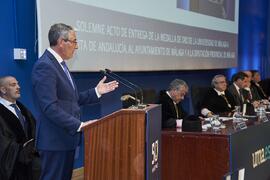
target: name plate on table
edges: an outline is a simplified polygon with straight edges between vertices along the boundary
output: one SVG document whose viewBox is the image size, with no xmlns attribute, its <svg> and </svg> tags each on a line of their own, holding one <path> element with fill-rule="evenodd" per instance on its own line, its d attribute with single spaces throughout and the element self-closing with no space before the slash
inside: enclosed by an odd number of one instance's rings
<svg viewBox="0 0 270 180">
<path fill-rule="evenodd" d="M 247 128 L 247 127 L 246 123 L 242 121 L 243 122 L 239 122 L 235 123 L 234 128 L 237 130 L 242 130 Z"/>
</svg>

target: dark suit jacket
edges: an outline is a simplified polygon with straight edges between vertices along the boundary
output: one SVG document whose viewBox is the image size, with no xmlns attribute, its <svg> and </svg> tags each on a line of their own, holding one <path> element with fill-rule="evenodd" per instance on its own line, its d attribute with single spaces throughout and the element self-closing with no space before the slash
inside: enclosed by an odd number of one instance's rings
<svg viewBox="0 0 270 180">
<path fill-rule="evenodd" d="M 253 115 L 254 113 L 254 108 L 252 104 L 250 104 L 254 101 L 250 98 L 249 92 L 248 91 L 244 89 L 240 89 L 241 94 L 242 92 L 243 99 L 243 101 L 240 97 L 234 85 L 232 85 L 234 84 L 230 85 L 228 89 L 231 94 L 233 95 L 236 105 L 236 106 L 240 106 L 242 111 L 243 109 L 243 104 L 246 104 L 247 106 L 246 114 Z"/>
<path fill-rule="evenodd" d="M 243 98 L 240 96 L 235 86 L 233 85 L 235 84 L 232 84 L 228 87 L 228 91 L 233 95 L 235 103 L 236 106 L 240 106 L 242 107 L 244 102 L 247 101 L 248 97 L 247 97 L 248 95 L 246 91 L 242 89 L 239 90 L 243 93 L 242 94 Z"/>
<path fill-rule="evenodd" d="M 267 96 L 268 98 L 270 95 L 270 78 L 267 78 L 259 82 L 260 85 Z"/>
<path fill-rule="evenodd" d="M 231 106 L 231 107 L 228 106 L 226 100 L 221 96 L 219 96 L 217 92 L 212 88 L 211 88 L 205 96 L 203 101 L 202 104 L 202 108 L 206 108 L 215 114 L 225 115 L 227 113 L 232 112 L 233 109 L 234 111 L 235 103 L 234 98 L 229 91 L 225 91 L 225 97 L 226 97 L 228 101 Z"/>
<path fill-rule="evenodd" d="M 256 96 L 256 98 L 255 96 L 256 100 L 268 99 L 267 95 L 266 94 L 260 85 L 258 85 L 253 82 L 251 84 L 251 90 L 252 88 Z"/>
<path fill-rule="evenodd" d="M 162 128 L 174 128 L 176 127 L 176 123 L 177 115 L 173 101 L 167 94 L 166 91 L 161 91 L 160 93 L 159 100 L 159 104 L 163 105 L 162 106 Z M 186 117 L 187 115 L 187 114 L 184 110 L 181 105 L 181 103 L 178 103 L 177 106 L 179 114 L 180 117 L 177 119 L 182 119 Z"/>
<path fill-rule="evenodd" d="M 34 94 L 38 109 L 37 124 L 37 148 L 40 150 L 59 151 L 70 150 L 74 150 L 79 143 L 80 139 L 80 135 L 77 131 L 81 123 L 80 118 L 80 106 L 86 104 L 98 102 L 98 98 L 95 92 L 94 88 L 80 93 L 78 92 L 75 83 L 75 91 L 73 88 L 68 78 L 60 65 L 52 54 L 47 49 L 36 63 L 33 69 L 32 75 L 32 79 Z"/>
<path fill-rule="evenodd" d="M 26 180 L 30 180 L 34 179 L 32 169 L 32 162 L 24 161 L 24 157 L 20 157 L 24 154 L 21 154 L 22 148 L 24 143 L 29 140 L 35 136 L 35 120 L 31 113 L 19 102 L 17 100 L 17 104 L 26 120 L 28 125 L 28 131 L 26 135 L 21 124 L 18 118 L 9 110 L 4 106 L 0 103 L 0 163 L 0 179 L 7 179 Z"/>
</svg>

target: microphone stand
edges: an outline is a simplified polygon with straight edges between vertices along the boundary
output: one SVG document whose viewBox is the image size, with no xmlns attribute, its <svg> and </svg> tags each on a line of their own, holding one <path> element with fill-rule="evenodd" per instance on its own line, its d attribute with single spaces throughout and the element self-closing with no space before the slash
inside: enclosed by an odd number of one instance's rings
<svg viewBox="0 0 270 180">
<path fill-rule="evenodd" d="M 115 77 L 103 70 L 100 70 L 100 72 L 106 76 L 107 76 L 117 81 L 122 84 L 126 87 L 127 87 L 133 91 L 134 91 L 135 97 L 135 103 L 136 101 L 135 108 L 141 109 L 139 107 L 139 103 L 140 99 L 139 101 L 138 96 L 136 90 L 137 89 L 135 89 L 131 86 L 127 84 L 125 83 L 127 82 L 124 82 L 120 79 L 115 78 Z"/>
<path fill-rule="evenodd" d="M 109 69 L 105 69 L 105 72 L 107 72 L 107 74 L 110 74 L 116 77 L 114 79 L 118 80 L 116 79 L 123 81 L 121 82 L 125 81 L 123 82 L 127 83 L 136 88 L 140 91 L 141 95 L 141 100 L 139 104 L 138 103 L 138 108 L 141 109 L 145 108 L 147 105 L 143 104 L 143 92 L 142 88 L 135 84 L 120 76 L 113 72 Z"/>
</svg>

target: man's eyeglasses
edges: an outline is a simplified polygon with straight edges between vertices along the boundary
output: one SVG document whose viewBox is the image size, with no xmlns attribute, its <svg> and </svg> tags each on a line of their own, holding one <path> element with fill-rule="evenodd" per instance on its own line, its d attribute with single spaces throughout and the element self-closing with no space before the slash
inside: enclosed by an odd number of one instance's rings
<svg viewBox="0 0 270 180">
<path fill-rule="evenodd" d="M 215 83 L 219 84 L 223 84 L 228 82 L 225 81 L 220 81 Z"/>
<path fill-rule="evenodd" d="M 76 39 L 74 40 L 64 39 L 65 42 L 69 42 L 76 45 L 78 43 Z"/>
</svg>

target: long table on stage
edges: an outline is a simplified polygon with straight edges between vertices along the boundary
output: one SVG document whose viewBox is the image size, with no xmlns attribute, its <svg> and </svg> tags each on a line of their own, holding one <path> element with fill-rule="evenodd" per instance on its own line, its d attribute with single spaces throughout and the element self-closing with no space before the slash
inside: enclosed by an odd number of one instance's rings
<svg viewBox="0 0 270 180">
<path fill-rule="evenodd" d="M 232 174 L 234 177 L 238 170 L 244 168 L 245 170 L 245 180 L 265 180 L 270 179 L 270 122 L 258 122 L 254 120 L 247 120 L 247 129 L 235 130 L 231 120 L 226 122 L 226 128 L 216 132 L 209 130 L 205 132 L 182 132 L 181 129 L 167 129 L 162 131 L 162 154 L 161 158 L 162 166 L 162 180 L 221 180 L 225 174 Z"/>
</svg>

